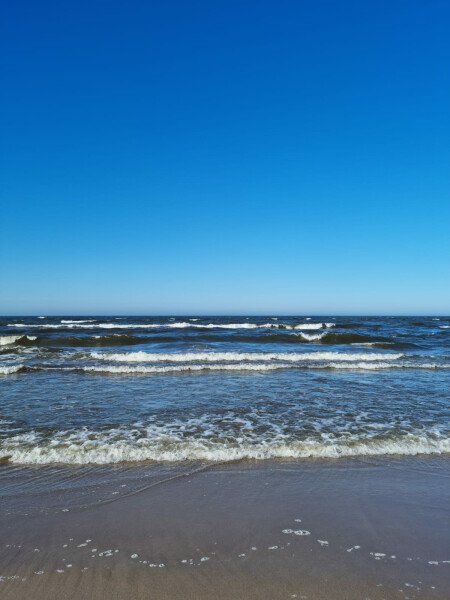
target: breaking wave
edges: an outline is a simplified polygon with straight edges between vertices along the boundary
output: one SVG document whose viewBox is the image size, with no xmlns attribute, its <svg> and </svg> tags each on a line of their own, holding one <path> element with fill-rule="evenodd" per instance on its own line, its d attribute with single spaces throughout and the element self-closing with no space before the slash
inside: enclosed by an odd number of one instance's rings
<svg viewBox="0 0 450 600">
<path fill-rule="evenodd" d="M 195 322 L 142 323 L 140 324 L 120 323 L 94 323 L 89 320 L 83 321 L 71 321 L 67 320 L 57 324 L 48 323 L 42 324 L 10 323 L 6 326 L 18 328 L 37 328 L 42 330 L 61 329 L 164 329 L 183 329 L 187 328 L 200 329 L 274 329 L 311 330 L 334 327 L 335 323 L 305 323 L 295 324 L 269 323 L 258 324 L 256 323 L 211 323 L 203 324 Z"/>
<path fill-rule="evenodd" d="M 61 319 L 61 324 L 79 324 L 92 323 L 96 321 L 95 319 L 74 320 L 67 320 Z"/>
<path fill-rule="evenodd" d="M 357 371 L 362 370 L 403 369 L 429 369 L 433 370 L 450 368 L 450 365 L 446 365 L 434 363 L 403 363 L 381 362 L 325 362 L 313 364 L 307 364 L 281 363 L 263 363 L 197 364 L 157 366 L 149 365 L 129 366 L 121 365 L 87 366 L 65 370 L 79 370 L 92 373 L 119 374 L 153 374 L 212 371 L 272 371 L 282 369 L 344 369 Z"/>
<path fill-rule="evenodd" d="M 230 337 L 212 333 L 201 333 L 201 329 L 194 329 L 193 332 L 175 336 L 145 333 L 138 335 L 123 333 L 72 336 L 48 335 L 33 336 L 29 335 L 8 335 L 0 336 L 0 347 L 16 345 L 23 346 L 36 346 L 59 347 L 63 346 L 76 347 L 126 346 L 149 343 L 160 343 L 165 344 L 174 342 L 191 341 L 220 342 L 224 343 L 233 342 L 268 344 L 278 343 L 299 344 L 345 345 L 355 344 L 368 345 L 376 348 L 392 350 L 418 347 L 417 344 L 390 339 L 385 337 L 343 332 L 329 332 L 325 331 L 314 333 L 296 332 L 284 333 L 282 329 L 272 333 L 264 333 L 263 329 L 258 333 L 246 335 L 235 333 Z"/>
<path fill-rule="evenodd" d="M 124 346 L 151 343 L 159 343 L 164 344 L 176 342 L 202 341 L 207 342 L 219 342 L 223 343 L 236 342 L 266 344 L 280 343 L 297 344 L 312 344 L 335 345 L 361 344 L 386 349 L 418 348 L 415 343 L 391 340 L 383 337 L 345 333 L 332 333 L 326 332 L 314 333 L 294 332 L 290 333 L 276 332 L 244 335 L 239 333 L 227 336 L 195 330 L 190 333 L 183 334 L 175 336 L 145 333 L 138 335 L 120 333 L 99 335 L 61 336 L 42 335 L 38 336 L 2 336 L 2 338 L 15 341 L 3 341 L 0 346 L 14 343 L 21 345 L 86 347 L 105 346 Z"/>
<path fill-rule="evenodd" d="M 196 364 L 197 363 L 158 365 L 120 365 L 114 364 L 75 366 L 25 365 L 27 364 L 0 366 L 0 375 L 9 375 L 21 373 L 47 372 L 101 374 L 106 375 L 136 375 L 198 373 L 207 372 L 266 372 L 278 370 L 337 370 L 360 371 L 375 371 L 392 369 L 441 370 L 450 369 L 450 364 L 434 363 L 411 363 L 379 361 L 366 361 L 352 362 L 341 361 L 337 362 L 253 362 L 217 363 L 213 362 Z"/>
<path fill-rule="evenodd" d="M 404 354 L 360 353 L 322 352 L 300 353 L 272 352 L 274 353 L 246 352 L 221 352 L 155 353 L 141 351 L 139 352 L 117 353 L 102 353 L 94 352 L 89 355 L 94 359 L 118 362 L 197 362 L 201 361 L 210 362 L 220 362 L 224 361 L 233 362 L 256 361 L 282 361 L 291 362 L 314 361 L 386 361 L 400 359 Z"/>
<path fill-rule="evenodd" d="M 24 365 L 11 365 L 7 366 L 0 366 L 0 375 L 9 375 L 13 374 L 18 373 L 24 369 Z"/>
<path fill-rule="evenodd" d="M 374 342 L 383 343 L 381 342 L 391 341 L 385 337 L 368 335 L 355 333 L 339 332 L 326 332 L 320 340 L 323 344 L 350 344 L 355 343 Z"/>
<path fill-rule="evenodd" d="M 426 433 L 411 433 L 383 437 L 357 436 L 353 439 L 343 438 L 323 440 L 313 436 L 301 440 L 270 438 L 244 438 L 239 441 L 233 441 L 226 437 L 210 439 L 202 438 L 185 438 L 181 433 L 166 431 L 164 427 L 155 429 L 146 437 L 136 437 L 119 430 L 101 433 L 87 431 L 63 435 L 57 435 L 45 441 L 33 434 L 15 436 L 4 443 L 1 451 L 3 461 L 8 460 L 12 463 L 41 465 L 58 463 L 79 465 L 84 464 L 110 464 L 138 462 L 222 461 L 285 459 L 332 458 L 367 456 L 396 455 L 442 454 L 450 452 L 450 438 Z"/>
<path fill-rule="evenodd" d="M 125 346 L 141 344 L 149 341 L 149 337 L 144 337 L 125 334 L 112 334 L 110 335 L 106 335 L 82 336 L 78 337 L 74 336 L 52 337 L 41 337 L 37 338 L 36 344 L 40 346 L 48 346 L 59 347 L 63 346 L 74 347 L 80 347 Z"/>
<path fill-rule="evenodd" d="M 27 345 L 28 342 L 32 342 L 38 339 L 34 336 L 22 335 L 8 335 L 4 336 L 0 336 L 0 346 L 7 346 L 17 344 L 23 344 Z"/>
<path fill-rule="evenodd" d="M 304 341 L 318 341 L 323 339 L 326 335 L 326 333 L 311 334 L 301 333 L 299 334 Z"/>
<path fill-rule="evenodd" d="M 192 372 L 211 371 L 270 371 L 278 369 L 285 369 L 290 367 L 290 364 L 276 363 L 272 364 L 268 363 L 240 363 L 236 364 L 201 364 L 157 366 L 123 366 L 115 365 L 93 366 L 85 366 L 80 369 L 86 372 L 95 373 L 126 374 L 153 374 Z"/>
</svg>

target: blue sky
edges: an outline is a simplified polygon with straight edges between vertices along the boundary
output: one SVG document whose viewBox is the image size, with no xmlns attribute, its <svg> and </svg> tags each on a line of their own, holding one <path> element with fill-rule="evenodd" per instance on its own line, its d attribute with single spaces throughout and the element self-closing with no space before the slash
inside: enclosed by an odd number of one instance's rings
<svg viewBox="0 0 450 600">
<path fill-rule="evenodd" d="M 450 313 L 450 3 L 446 1 L 236 1 L 144 2 L 130 1 L 24 2 L 20 0 L 1 4 L 1 114 L 0 314 L 181 314 L 186 313 L 233 314 L 445 314 Z"/>
</svg>

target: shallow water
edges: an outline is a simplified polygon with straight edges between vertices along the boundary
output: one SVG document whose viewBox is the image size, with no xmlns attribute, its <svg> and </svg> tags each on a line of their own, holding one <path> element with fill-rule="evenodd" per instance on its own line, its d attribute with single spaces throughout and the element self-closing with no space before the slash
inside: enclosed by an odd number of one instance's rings
<svg viewBox="0 0 450 600">
<path fill-rule="evenodd" d="M 82 599 L 126 598 L 143 599 L 150 596 L 160 599 L 277 600 L 295 598 L 310 600 L 448 600 L 450 592 L 449 511 L 449 470 L 446 456 L 298 460 L 246 461 L 224 465 L 209 463 L 202 466 L 185 463 L 99 466 L 4 466 L 0 518 L 0 596 L 6 600 L 65 598 Z"/>
</svg>

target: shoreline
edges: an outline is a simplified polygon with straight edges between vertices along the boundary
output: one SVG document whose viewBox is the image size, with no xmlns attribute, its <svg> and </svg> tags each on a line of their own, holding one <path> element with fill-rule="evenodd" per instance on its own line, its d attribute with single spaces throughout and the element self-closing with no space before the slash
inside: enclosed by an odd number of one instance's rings
<svg viewBox="0 0 450 600">
<path fill-rule="evenodd" d="M 307 598 L 311 600 L 395 599 L 418 598 L 443 600 L 449 597 L 450 552 L 448 547 L 450 492 L 449 462 L 447 456 L 391 457 L 343 459 L 285 460 L 223 464 L 188 465 L 76 467 L 1 467 L 3 486 L 0 559 L 0 589 L 4 600 L 68 598 L 152 598 L 172 600 L 189 598 L 250 599 Z"/>
</svg>

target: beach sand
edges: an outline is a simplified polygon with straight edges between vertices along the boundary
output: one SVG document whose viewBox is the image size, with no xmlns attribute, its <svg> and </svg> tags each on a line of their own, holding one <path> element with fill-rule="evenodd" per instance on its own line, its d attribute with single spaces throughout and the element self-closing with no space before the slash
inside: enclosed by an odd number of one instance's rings
<svg viewBox="0 0 450 600">
<path fill-rule="evenodd" d="M 431 598 L 450 599 L 450 474 L 448 457 L 283 461 L 204 465 L 44 468 L 1 467 L 0 477 L 3 489 L 0 522 L 0 596 L 2 600 L 41 599 L 192 599 L 249 600 L 257 599 L 362 600 Z"/>
</svg>

